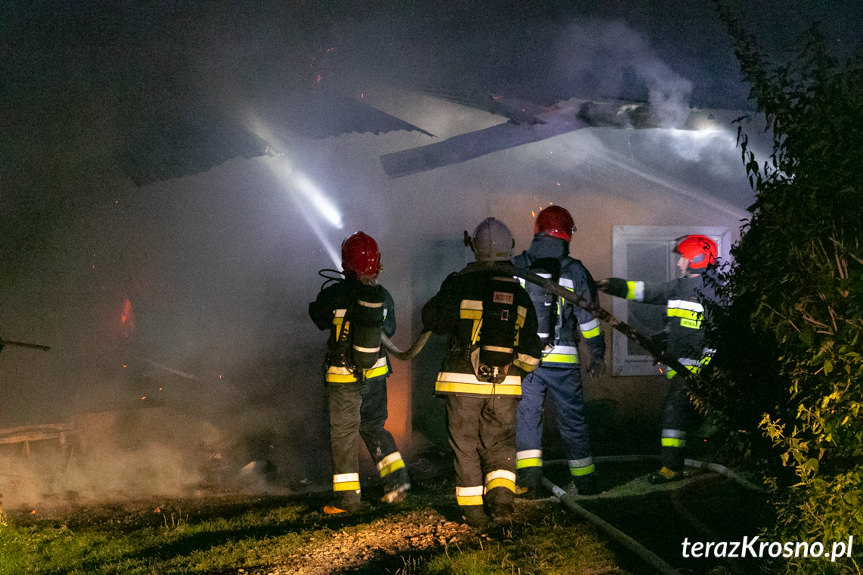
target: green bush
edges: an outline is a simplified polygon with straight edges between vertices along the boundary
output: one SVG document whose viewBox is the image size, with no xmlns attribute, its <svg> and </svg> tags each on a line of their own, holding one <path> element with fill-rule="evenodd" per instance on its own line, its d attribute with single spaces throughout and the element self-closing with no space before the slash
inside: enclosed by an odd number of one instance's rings
<svg viewBox="0 0 863 575">
<path fill-rule="evenodd" d="M 842 63 L 830 53 L 823 35 L 815 27 L 799 42 L 800 49 L 787 63 L 772 64 L 732 12 L 720 4 L 719 13 L 731 35 L 744 77 L 753 86 L 750 95 L 773 138 L 772 155 L 760 164 L 750 147 L 748 135 L 738 128 L 738 144 L 756 199 L 739 241 L 732 249 L 733 263 L 723 268 L 719 307 L 715 307 L 709 337 L 717 352 L 710 369 L 692 390 L 697 405 L 721 423 L 739 460 L 757 467 L 764 477 L 777 510 L 776 520 L 764 533 L 775 541 L 837 541 L 863 535 L 863 338 L 863 145 L 863 58 L 859 52 Z M 819 573 L 860 572 L 863 538 L 859 536 L 853 559 L 818 565 Z M 811 572 L 813 559 L 789 560 L 784 567 L 790 572 Z"/>
</svg>

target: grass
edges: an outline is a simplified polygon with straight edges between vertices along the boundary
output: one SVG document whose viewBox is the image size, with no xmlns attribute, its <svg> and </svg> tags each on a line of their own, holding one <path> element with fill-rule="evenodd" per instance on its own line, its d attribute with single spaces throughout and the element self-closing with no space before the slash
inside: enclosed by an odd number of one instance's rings
<svg viewBox="0 0 863 575">
<path fill-rule="evenodd" d="M 536 573 L 541 574 L 582 573 L 627 573 L 618 566 L 615 555 L 604 540 L 586 526 L 574 524 L 571 519 L 555 511 L 551 511 L 544 519 L 503 540 L 493 540 L 474 548 L 464 550 L 456 554 L 442 554 L 432 558 L 417 573 L 432 575 L 458 574 L 463 575 Z"/>
<path fill-rule="evenodd" d="M 282 496 L 227 496 L 181 499 L 156 499 L 128 502 L 8 511 L 0 525 L 0 574 L 193 574 L 342 573 L 356 575 L 442 575 L 599 573 L 645 573 L 645 566 L 638 558 L 591 525 L 575 517 L 555 499 L 518 503 L 516 522 L 481 535 L 460 530 L 451 477 L 416 481 L 409 500 L 397 509 L 370 503 L 357 515 L 328 517 L 320 512 L 329 494 Z M 730 566 L 682 561 L 679 544 L 685 536 L 713 541 L 754 534 L 759 495 L 744 492 L 727 480 L 708 474 L 695 478 L 682 489 L 650 489 L 644 477 L 650 466 L 643 469 L 626 465 L 605 467 L 603 478 L 607 492 L 577 502 L 643 543 L 673 565 L 694 573 L 727 573 Z M 547 475 L 560 486 L 566 484 L 567 469 L 547 468 Z M 757 564 L 733 565 L 735 573 L 755 573 Z M 376 494 L 372 485 L 364 495 L 372 502 Z M 318 570 L 300 570 L 314 565 Z M 422 536 L 424 544 L 413 542 Z"/>
<path fill-rule="evenodd" d="M 320 511 L 325 496 L 215 498 L 161 501 L 145 501 L 61 508 L 30 513 L 25 510 L 7 514 L 6 525 L 0 528 L 0 574 L 64 573 L 69 575 L 130 574 L 209 574 L 268 573 L 309 553 L 310 549 L 322 550 L 349 544 L 359 532 L 378 529 L 383 537 L 400 518 L 422 516 L 441 523 L 458 518 L 451 485 L 420 486 L 405 505 L 395 511 L 374 505 L 351 517 L 325 517 Z M 466 574 L 495 573 L 627 573 L 617 568 L 615 554 L 597 532 L 573 519 L 561 506 L 551 500 L 518 505 L 521 521 L 481 536 L 467 531 L 456 541 L 443 541 L 427 547 L 397 551 L 370 549 L 367 559 L 337 573 L 410 575 L 446 573 Z M 327 557 L 313 554 L 309 560 L 327 564 Z"/>
<path fill-rule="evenodd" d="M 72 574 L 131 573 L 198 573 L 217 572 L 238 565 L 260 563 L 262 558 L 262 542 L 275 538 L 279 543 L 279 548 L 293 549 L 299 546 L 297 530 L 308 526 L 298 519 L 304 506 L 295 504 L 281 504 L 271 501 L 272 508 L 261 507 L 259 502 L 211 508 L 216 512 L 226 512 L 228 517 L 184 516 L 181 504 L 194 505 L 194 502 L 175 502 L 176 510 L 163 512 L 154 510 L 149 517 L 142 510 L 143 502 L 126 507 L 75 508 L 72 516 L 10 518 L 6 527 L 0 530 L 0 573 L 67 573 Z"/>
</svg>

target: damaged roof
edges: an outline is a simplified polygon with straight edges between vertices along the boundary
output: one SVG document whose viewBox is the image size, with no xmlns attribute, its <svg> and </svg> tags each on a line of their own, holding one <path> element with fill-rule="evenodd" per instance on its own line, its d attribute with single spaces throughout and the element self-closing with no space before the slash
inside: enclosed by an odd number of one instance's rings
<svg viewBox="0 0 863 575">
<path fill-rule="evenodd" d="M 141 186 L 158 181 L 200 173 L 236 157 L 250 158 L 272 153 L 273 142 L 268 142 L 234 119 L 232 114 L 216 107 L 200 104 L 193 106 L 180 106 L 172 110 L 156 107 L 142 113 L 128 114 L 120 135 L 121 141 L 117 149 L 117 160 L 121 169 L 136 185 Z M 429 132 L 355 99 L 324 93 L 294 93 L 261 101 L 252 107 L 257 118 L 266 123 L 271 132 L 282 140 L 294 137 L 320 139 L 350 133 L 364 133 L 379 134 L 397 130 L 416 131 L 432 136 Z"/>
</svg>

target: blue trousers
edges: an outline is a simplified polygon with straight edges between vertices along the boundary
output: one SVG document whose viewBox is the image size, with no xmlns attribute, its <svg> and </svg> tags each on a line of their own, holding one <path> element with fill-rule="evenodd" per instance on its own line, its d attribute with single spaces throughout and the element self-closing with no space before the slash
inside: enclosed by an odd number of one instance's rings
<svg viewBox="0 0 863 575">
<path fill-rule="evenodd" d="M 571 368 L 553 368 L 541 366 L 524 377 L 522 384 L 522 399 L 517 408 L 517 442 L 519 483 L 535 483 L 541 475 L 541 458 L 545 396 L 549 394 L 558 417 L 559 429 L 572 476 L 576 479 L 591 474 L 594 470 L 588 429 L 584 411 L 583 390 L 579 368 L 577 364 Z"/>
</svg>

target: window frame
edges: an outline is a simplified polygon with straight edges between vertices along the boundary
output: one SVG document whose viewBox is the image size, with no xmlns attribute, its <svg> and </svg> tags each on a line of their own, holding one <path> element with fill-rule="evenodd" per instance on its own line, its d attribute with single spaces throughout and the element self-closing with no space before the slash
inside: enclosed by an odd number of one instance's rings
<svg viewBox="0 0 863 575">
<path fill-rule="evenodd" d="M 627 263 L 627 247 L 630 243 L 667 242 L 670 249 L 675 239 L 685 235 L 702 234 L 716 241 L 721 261 L 728 262 L 731 242 L 731 229 L 720 226 L 643 226 L 619 225 L 612 228 L 612 276 L 631 280 L 639 280 L 640 278 L 628 276 Z M 630 353 L 626 336 L 614 329 L 612 336 L 612 376 L 632 376 L 659 375 L 654 358 L 648 354 L 638 355 Z M 614 297 L 612 303 L 612 314 L 621 321 L 629 323 L 629 301 L 623 298 Z"/>
</svg>

